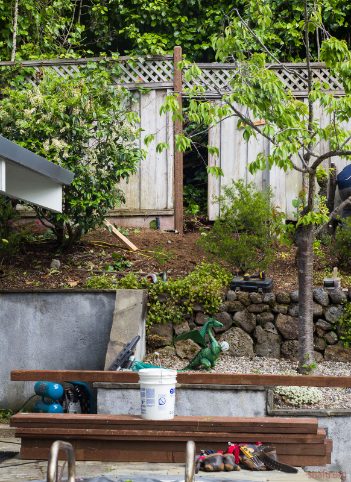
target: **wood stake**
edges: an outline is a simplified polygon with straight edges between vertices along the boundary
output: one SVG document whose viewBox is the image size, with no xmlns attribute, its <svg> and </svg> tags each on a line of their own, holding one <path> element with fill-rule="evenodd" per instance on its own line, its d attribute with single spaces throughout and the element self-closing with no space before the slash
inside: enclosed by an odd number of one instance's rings
<svg viewBox="0 0 351 482">
<path fill-rule="evenodd" d="M 133 251 L 137 251 L 139 249 L 125 236 L 112 224 L 107 220 L 105 220 L 104 223 L 107 228 L 112 231 L 112 233 L 120 239 L 127 247 Z"/>
</svg>

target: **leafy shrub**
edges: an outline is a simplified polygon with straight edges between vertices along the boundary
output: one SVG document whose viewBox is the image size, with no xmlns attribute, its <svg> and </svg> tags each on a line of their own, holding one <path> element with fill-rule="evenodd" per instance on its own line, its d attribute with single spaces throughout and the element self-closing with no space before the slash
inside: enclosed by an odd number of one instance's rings
<svg viewBox="0 0 351 482">
<path fill-rule="evenodd" d="M 19 245 L 23 237 L 22 231 L 17 228 L 14 223 L 19 217 L 17 212 L 10 199 L 9 199 L 4 196 L 0 195 L 0 258 L 13 255 L 18 251 Z"/>
<path fill-rule="evenodd" d="M 342 314 L 335 324 L 336 329 L 338 333 L 339 340 L 341 340 L 345 348 L 349 348 L 351 345 L 351 303 L 347 301 L 344 305 Z"/>
<path fill-rule="evenodd" d="M 344 266 L 350 266 L 351 241 L 351 218 L 349 217 L 342 220 L 342 224 L 337 227 L 335 238 L 335 242 L 334 247 L 336 255 L 340 264 Z"/>
<path fill-rule="evenodd" d="M 0 424 L 9 424 L 11 416 L 13 415 L 13 411 L 9 409 L 0 409 Z"/>
<path fill-rule="evenodd" d="M 284 386 L 279 386 L 274 389 L 275 393 L 281 396 L 284 401 L 289 405 L 293 406 L 298 407 L 305 405 L 314 405 L 320 402 L 323 398 L 322 393 L 319 389 L 314 387 Z"/>
<path fill-rule="evenodd" d="M 139 133 L 137 113 L 131 111 L 131 95 L 127 90 L 114 85 L 119 73 L 117 63 L 107 62 L 89 63 L 78 72 L 69 77 L 61 77 L 54 72 L 44 70 L 41 80 L 37 86 L 20 82 L 20 75 L 8 88 L 3 90 L 0 102 L 0 119 L 2 134 L 10 139 L 55 163 L 74 172 L 75 176 L 71 185 L 64 187 L 63 213 L 54 213 L 35 207 L 38 216 L 47 226 L 52 228 L 60 244 L 68 247 L 78 240 L 83 234 L 101 224 L 107 212 L 124 201 L 124 195 L 116 184 L 122 179 L 127 179 L 134 171 L 143 154 L 136 142 Z"/>
<path fill-rule="evenodd" d="M 148 290 L 148 307 L 147 326 L 160 323 L 162 324 L 170 322 L 177 323 L 182 322 L 187 315 L 191 314 L 195 303 L 200 303 L 203 307 L 205 312 L 209 314 L 213 314 L 217 312 L 222 302 L 224 289 L 228 286 L 231 276 L 229 272 L 216 264 L 202 263 L 195 268 L 192 272 L 182 279 L 163 281 L 159 281 L 155 284 L 151 284 L 145 279 L 139 279 L 135 274 L 131 273 L 120 279 L 106 275 L 92 277 L 87 280 L 86 287 L 93 289 L 138 289 L 142 288 Z"/>
<path fill-rule="evenodd" d="M 246 185 L 240 180 L 224 188 L 223 195 L 219 198 L 220 206 L 220 217 L 215 222 L 210 232 L 201 234 L 200 243 L 208 252 L 229 262 L 236 268 L 243 272 L 254 269 L 266 269 L 273 259 L 274 251 L 274 245 L 278 237 L 283 231 L 283 216 L 272 207 L 272 194 L 269 190 L 265 191 L 257 191 L 253 184 Z"/>
</svg>

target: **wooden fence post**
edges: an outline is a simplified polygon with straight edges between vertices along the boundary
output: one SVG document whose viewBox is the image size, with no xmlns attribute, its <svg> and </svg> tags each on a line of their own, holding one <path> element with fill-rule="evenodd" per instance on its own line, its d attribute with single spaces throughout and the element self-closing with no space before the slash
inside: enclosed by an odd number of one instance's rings
<svg viewBox="0 0 351 482">
<path fill-rule="evenodd" d="M 183 234 L 183 153 L 177 150 L 175 144 L 175 136 L 183 133 L 183 123 L 181 119 L 176 119 L 174 122 L 174 206 L 175 228 L 179 233 Z M 174 92 L 178 94 L 178 102 L 180 111 L 182 111 L 182 71 L 178 68 L 178 64 L 182 59 L 182 48 L 179 46 L 174 46 L 174 78 L 173 82 Z"/>
</svg>

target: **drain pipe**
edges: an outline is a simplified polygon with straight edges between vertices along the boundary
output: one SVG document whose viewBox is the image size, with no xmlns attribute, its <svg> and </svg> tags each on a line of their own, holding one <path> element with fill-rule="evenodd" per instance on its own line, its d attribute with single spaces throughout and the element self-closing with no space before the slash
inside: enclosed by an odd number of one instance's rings
<svg viewBox="0 0 351 482">
<path fill-rule="evenodd" d="M 185 476 L 185 482 L 192 482 L 194 481 L 195 469 L 195 445 L 194 441 L 188 441 L 186 445 L 186 455 Z"/>
<path fill-rule="evenodd" d="M 58 475 L 58 465 L 59 451 L 64 449 L 68 462 L 68 482 L 75 482 L 75 475 L 76 477 L 75 468 L 75 456 L 73 447 L 70 443 L 62 441 L 56 441 L 51 445 L 50 453 L 48 461 L 47 474 L 47 482 L 56 482 Z"/>
</svg>

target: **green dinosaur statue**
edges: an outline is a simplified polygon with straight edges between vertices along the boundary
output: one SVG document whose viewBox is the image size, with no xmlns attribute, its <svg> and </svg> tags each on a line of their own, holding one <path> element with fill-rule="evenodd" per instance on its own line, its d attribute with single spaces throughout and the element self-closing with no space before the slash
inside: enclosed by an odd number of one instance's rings
<svg viewBox="0 0 351 482">
<path fill-rule="evenodd" d="M 175 338 L 175 342 L 182 340 L 190 339 L 200 345 L 202 348 L 184 369 L 185 370 L 204 368 L 208 370 L 214 367 L 217 359 L 222 351 L 226 351 L 230 348 L 227 342 L 218 343 L 214 336 L 212 329 L 216 327 L 222 327 L 224 324 L 213 318 L 209 318 L 200 330 L 193 330 L 179 335 Z"/>
<path fill-rule="evenodd" d="M 205 368 L 203 369 L 209 370 L 214 367 L 217 360 L 221 352 L 226 352 L 229 348 L 229 344 L 225 341 L 218 343 L 211 332 L 209 332 L 209 336 L 211 340 L 209 346 L 201 349 L 184 369 L 185 370 L 191 370 Z"/>
<path fill-rule="evenodd" d="M 209 318 L 206 322 L 201 329 L 195 329 L 188 332 L 184 332 L 177 336 L 174 340 L 176 342 L 181 340 L 185 340 L 190 339 L 202 347 L 206 348 L 211 338 L 211 334 L 213 339 L 213 336 L 212 328 L 217 328 L 223 327 L 223 324 L 217 320 L 213 318 Z"/>
</svg>

